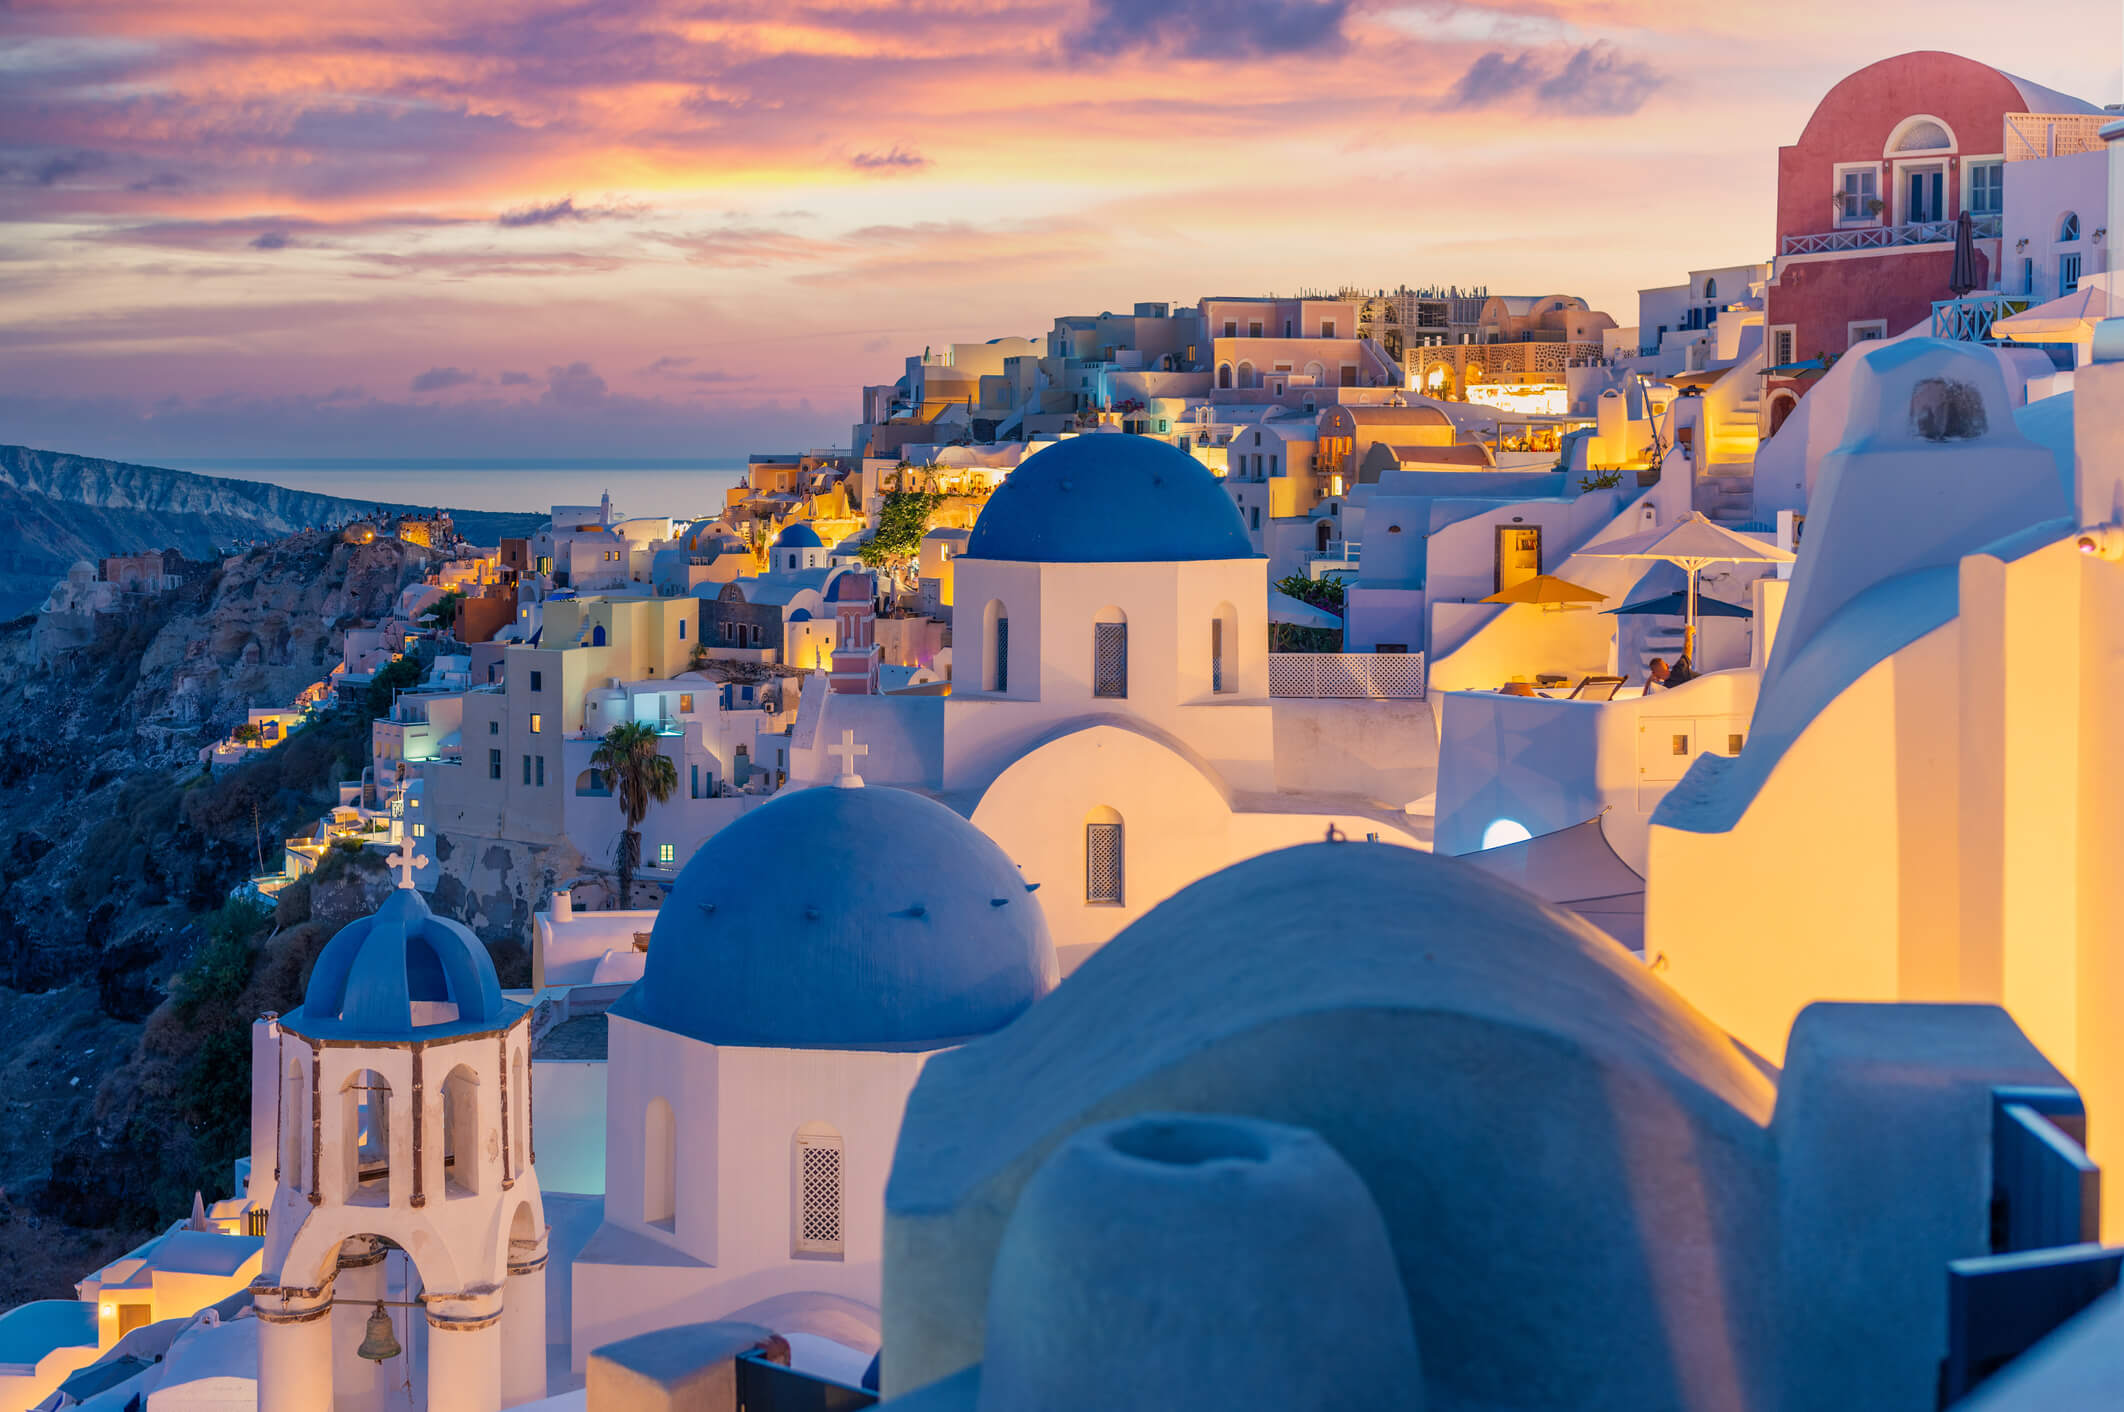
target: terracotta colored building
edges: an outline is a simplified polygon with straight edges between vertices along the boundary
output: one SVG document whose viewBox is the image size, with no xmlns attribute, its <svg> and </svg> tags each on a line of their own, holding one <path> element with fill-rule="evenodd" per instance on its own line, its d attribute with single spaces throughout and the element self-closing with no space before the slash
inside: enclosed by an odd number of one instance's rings
<svg viewBox="0 0 2124 1412">
<path fill-rule="evenodd" d="M 1969 59 L 1941 52 L 1912 52 L 1870 65 L 1841 80 L 1821 100 L 1796 143 L 1779 149 L 1777 254 L 1767 295 L 1768 362 L 1773 366 L 1845 352 L 1860 342 L 1897 335 L 1930 318 L 1932 303 L 1948 299 L 1956 220 L 1965 208 L 1975 220 L 1979 289 L 1992 286 L 2000 264 L 2005 162 L 2011 130 L 2045 118 L 2083 122 L 2100 108 Z M 1768 390 L 1773 427 L 1805 388 L 1806 379 L 1773 379 Z"/>
</svg>

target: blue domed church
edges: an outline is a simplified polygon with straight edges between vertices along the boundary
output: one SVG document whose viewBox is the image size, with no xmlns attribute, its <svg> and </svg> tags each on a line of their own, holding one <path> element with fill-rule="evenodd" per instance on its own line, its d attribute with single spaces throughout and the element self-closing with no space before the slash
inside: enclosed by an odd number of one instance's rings
<svg viewBox="0 0 2124 1412">
<path fill-rule="evenodd" d="M 1267 560 L 1257 554 L 1225 486 L 1197 460 L 1165 443 L 1126 434 L 1089 434 L 1058 441 L 1026 457 L 989 499 L 954 567 L 952 684 L 947 700 L 835 697 L 805 707 L 791 743 L 791 779 L 803 783 L 832 778 L 822 747 L 850 728 L 874 745 L 886 778 L 931 792 L 965 814 L 1035 883 L 1065 973 L 1151 907 L 1200 877 L 1278 847 L 1340 833 L 1414 844 L 1397 800 L 1361 798 L 1301 761 L 1319 755 L 1321 703 L 1292 728 L 1308 749 L 1290 762 L 1279 762 L 1277 712 L 1270 693 Z M 1355 759 L 1357 746 L 1331 743 L 1326 753 Z"/>
<path fill-rule="evenodd" d="M 877 1347 L 884 1186 L 907 1094 L 931 1056 L 1005 1027 L 1057 983 L 1056 958 L 1042 910 L 1018 869 L 996 844 L 945 805 L 903 789 L 867 788 L 850 772 L 832 786 L 788 791 L 712 836 L 687 865 L 657 914 L 643 977 L 609 1014 L 604 1221 L 573 1266 L 572 1344 L 578 1369 L 591 1349 L 642 1331 L 697 1320 L 749 1320 L 861 1350 Z"/>
</svg>

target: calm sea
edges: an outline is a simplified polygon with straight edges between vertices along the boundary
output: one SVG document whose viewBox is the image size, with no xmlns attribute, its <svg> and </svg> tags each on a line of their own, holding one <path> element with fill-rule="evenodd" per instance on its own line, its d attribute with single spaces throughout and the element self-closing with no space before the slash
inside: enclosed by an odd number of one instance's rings
<svg viewBox="0 0 2124 1412">
<path fill-rule="evenodd" d="M 594 504 L 608 491 L 621 517 L 705 518 L 721 512 L 727 488 L 742 481 L 745 463 L 741 458 L 676 464 L 625 462 L 583 464 L 479 462 L 393 463 L 355 462 L 173 462 L 176 468 L 212 476 L 261 482 L 354 500 L 471 510 L 544 513 L 557 504 Z"/>
</svg>

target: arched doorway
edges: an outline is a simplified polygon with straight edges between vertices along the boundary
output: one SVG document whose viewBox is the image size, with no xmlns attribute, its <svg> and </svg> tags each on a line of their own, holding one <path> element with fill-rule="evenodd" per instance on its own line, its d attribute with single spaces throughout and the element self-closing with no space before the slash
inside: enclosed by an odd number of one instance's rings
<svg viewBox="0 0 2124 1412">
<path fill-rule="evenodd" d="M 1769 411 L 1768 426 L 1766 436 L 1773 436 L 1778 432 L 1797 405 L 1797 397 L 1789 391 L 1780 391 L 1772 396 Z"/>
</svg>

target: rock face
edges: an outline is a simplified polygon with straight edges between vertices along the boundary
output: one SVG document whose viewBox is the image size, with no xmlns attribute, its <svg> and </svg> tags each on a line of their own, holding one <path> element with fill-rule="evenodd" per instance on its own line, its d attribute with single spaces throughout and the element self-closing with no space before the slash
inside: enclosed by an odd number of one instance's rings
<svg viewBox="0 0 2124 1412">
<path fill-rule="evenodd" d="M 311 527 L 337 523 L 375 508 L 372 504 L 254 482 L 226 479 L 10 445 L 0 445 L 0 618 L 32 610 L 74 562 L 145 549 L 177 548 L 188 559 L 208 559 L 230 545 L 277 538 Z M 541 522 L 541 516 L 456 512 L 458 529 L 475 542 L 493 543 L 504 535 L 527 535 Z M 423 507 L 393 506 L 382 507 L 392 513 Z"/>
</svg>

